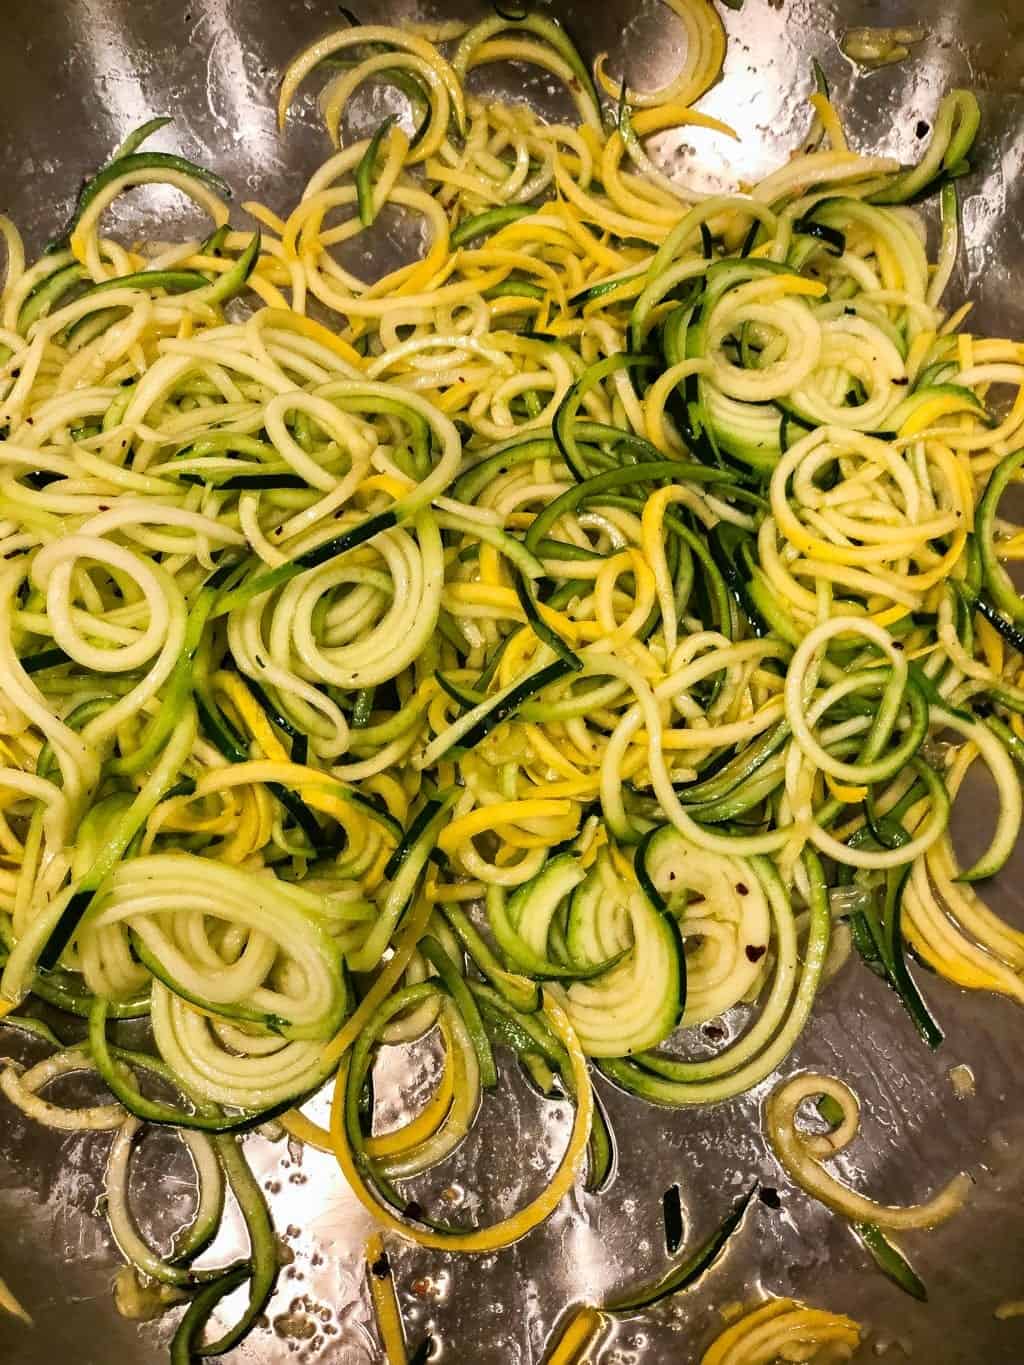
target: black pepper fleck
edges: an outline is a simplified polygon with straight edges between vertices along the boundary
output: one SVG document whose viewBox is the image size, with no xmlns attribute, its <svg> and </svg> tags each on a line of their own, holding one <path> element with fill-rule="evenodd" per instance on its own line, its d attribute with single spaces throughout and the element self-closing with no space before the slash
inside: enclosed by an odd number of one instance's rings
<svg viewBox="0 0 1024 1365">
<path fill-rule="evenodd" d="M 371 1265 L 371 1272 L 375 1278 L 382 1279 L 387 1278 L 390 1273 L 390 1265 L 388 1257 L 386 1253 L 382 1253 L 380 1257 Z"/>
<path fill-rule="evenodd" d="M 919 120 L 916 126 L 915 133 L 916 137 L 920 139 L 926 136 L 931 128 L 926 120 Z"/>
<path fill-rule="evenodd" d="M 777 1210 L 781 1208 L 781 1200 L 777 1192 L 774 1188 L 761 1186 L 758 1191 L 758 1196 L 762 1203 L 773 1210 Z"/>
<path fill-rule="evenodd" d="M 735 888 L 738 894 L 742 896 L 749 894 L 749 888 L 743 882 L 737 882 Z"/>
<path fill-rule="evenodd" d="M 766 946 L 760 945 L 746 945 L 745 952 L 748 960 L 752 962 L 757 962 L 766 954 Z"/>
</svg>

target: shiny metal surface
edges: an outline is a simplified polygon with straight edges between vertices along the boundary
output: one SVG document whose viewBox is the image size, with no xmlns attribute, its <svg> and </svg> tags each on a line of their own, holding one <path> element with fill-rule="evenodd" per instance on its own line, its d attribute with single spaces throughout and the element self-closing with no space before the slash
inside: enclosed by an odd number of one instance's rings
<svg viewBox="0 0 1024 1365">
<path fill-rule="evenodd" d="M 887 988 L 852 960 L 819 1000 L 811 1025 L 785 1070 L 817 1066 L 849 1080 L 864 1103 L 863 1135 L 840 1161 L 841 1173 L 870 1194 L 900 1202 L 923 1197 L 960 1167 L 972 1172 L 977 1187 L 966 1211 L 937 1231 L 907 1235 L 902 1244 L 931 1289 L 929 1305 L 913 1303 L 879 1275 L 844 1225 L 789 1185 L 763 1146 L 758 1111 L 767 1086 L 733 1103 L 694 1112 L 659 1111 L 602 1087 L 620 1140 L 618 1176 L 606 1194 L 576 1197 L 535 1234 L 502 1255 L 459 1262 L 396 1247 L 393 1261 L 411 1341 L 434 1331 L 446 1362 L 532 1365 L 565 1308 L 659 1273 L 665 1264 L 659 1198 L 669 1183 L 681 1183 L 689 1240 L 703 1238 L 754 1173 L 780 1194 L 778 1211 L 756 1202 L 727 1256 L 696 1289 L 621 1327 L 599 1357 L 607 1365 L 689 1365 L 723 1325 L 718 1309 L 764 1292 L 789 1293 L 855 1316 L 869 1329 L 861 1360 L 913 1358 L 928 1365 L 1013 1365 L 1024 1360 L 1024 1318 L 1000 1323 L 992 1314 L 1000 1300 L 1024 1297 L 1024 1018 L 1008 1001 L 964 993 L 929 975 L 923 984 L 949 1036 L 936 1056 L 920 1046 Z M 255 196 L 278 208 L 292 201 L 328 146 L 310 102 L 279 139 L 271 115 L 277 74 L 288 57 L 339 18 L 328 0 L 4 0 L 0 68 L 0 202 L 38 246 L 63 219 L 80 178 L 103 159 L 130 128 L 157 112 L 175 117 L 159 143 L 206 161 L 233 182 L 237 202 Z M 739 149 L 696 131 L 660 148 L 665 165 L 710 185 L 757 177 L 785 157 L 806 125 L 811 56 L 821 59 L 855 144 L 913 157 L 917 121 L 930 119 L 943 87 L 974 85 L 985 108 L 978 170 L 964 186 L 965 250 L 953 291 L 976 299 L 976 329 L 1024 336 L 1024 4 L 1013 0 L 748 0 L 740 14 L 723 10 L 731 38 L 724 79 L 701 104 L 739 128 Z M 37 1320 L 32 1331 L 0 1315 L 0 1361 L 13 1364 L 146 1365 L 162 1360 L 173 1318 L 138 1327 L 115 1314 L 109 1288 L 119 1259 L 97 1210 L 107 1138 L 58 1135 L 31 1125 L 0 1101 L 0 1271 Z M 251 1138 L 248 1151 L 268 1190 L 289 1256 L 266 1322 L 232 1358 L 255 1365 L 292 1361 L 363 1365 L 378 1361 L 359 1257 L 368 1223 L 328 1158 Z M 539 1101 L 512 1077 L 515 1105 L 493 1101 L 464 1149 L 422 1187 L 494 1217 L 534 1191 L 569 1129 L 566 1106 Z M 552 4 L 588 52 L 625 53 L 631 80 L 661 82 L 678 61 L 677 23 L 655 0 Z M 185 1165 L 170 1136 L 150 1136 L 135 1169 L 138 1216 L 157 1234 L 172 1231 L 191 1198 Z M 904 64 L 866 73 L 846 62 L 837 45 L 847 25 L 925 24 L 928 35 Z M 125 201 L 118 228 L 163 237 L 183 231 L 177 198 L 144 192 Z M 474 15 L 472 0 L 428 0 L 422 5 L 352 0 L 363 20 Z M 989 894 L 993 907 L 1024 928 L 1023 849 Z M 980 786 L 961 797 L 964 853 L 990 820 L 989 793 Z M 395 1059 L 410 1102 L 427 1081 L 431 1060 Z M 947 1073 L 958 1062 L 974 1070 L 976 1096 L 956 1099 Z M 39 1055 L 8 1029 L 0 1028 L 0 1054 Z M 513 71 L 501 88 L 521 96 L 525 86 Z M 543 101 L 544 81 L 527 89 Z M 368 99 L 366 123 L 380 115 Z"/>
</svg>

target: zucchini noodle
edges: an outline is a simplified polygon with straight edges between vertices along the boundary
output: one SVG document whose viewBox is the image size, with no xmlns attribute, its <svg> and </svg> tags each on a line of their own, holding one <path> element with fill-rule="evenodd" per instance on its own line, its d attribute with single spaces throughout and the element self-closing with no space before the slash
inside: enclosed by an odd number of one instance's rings
<svg viewBox="0 0 1024 1365">
<path fill-rule="evenodd" d="M 34 1325 L 32 1317 L 28 1313 L 10 1289 L 6 1282 L 0 1279 L 0 1309 L 23 1322 L 26 1326 L 30 1327 Z"/>
<path fill-rule="evenodd" d="M 91 1059 L 85 1051 L 73 1049 L 58 1052 L 23 1072 L 8 1062 L 0 1074 L 0 1088 L 7 1099 L 30 1118 L 48 1127 L 71 1132 L 112 1130 L 119 1127 L 125 1116 L 118 1104 L 94 1105 L 69 1108 L 48 1102 L 39 1094 L 40 1090 L 60 1077 L 72 1073 L 93 1070 Z"/>
<path fill-rule="evenodd" d="M 365 1252 L 368 1280 L 379 1333 L 384 1348 L 387 1365 L 407 1365 L 408 1360 L 399 1306 L 389 1263 L 380 1234 L 375 1232 L 367 1241 Z"/>
<path fill-rule="evenodd" d="M 746 1314 L 722 1333 L 702 1356 L 701 1365 L 768 1365 L 777 1360 L 849 1360 L 861 1343 L 861 1327 L 849 1317 L 814 1308 L 784 1298 L 773 1300 Z"/>
<path fill-rule="evenodd" d="M 840 1154 L 858 1133 L 859 1107 L 853 1092 L 843 1083 L 832 1077 L 810 1073 L 794 1077 L 775 1088 L 765 1105 L 766 1132 L 777 1158 L 794 1182 L 842 1216 L 883 1229 L 901 1230 L 932 1227 L 954 1215 L 965 1201 L 971 1182 L 965 1174 L 956 1175 L 940 1192 L 924 1203 L 903 1207 L 882 1205 L 857 1193 L 824 1170 L 821 1162 Z M 805 1100 L 825 1095 L 839 1106 L 843 1117 L 834 1130 L 826 1134 L 804 1132 L 797 1124 L 798 1109 Z"/>
<path fill-rule="evenodd" d="M 577 1365 L 588 1358 L 590 1351 L 598 1345 L 607 1321 L 600 1312 L 587 1306 L 576 1309 L 569 1319 L 563 1332 L 545 1358 L 546 1365 Z"/>
<path fill-rule="evenodd" d="M 134 1143 L 142 1128 L 138 1120 L 129 1115 L 118 1131 L 108 1157 L 106 1183 L 107 1211 L 112 1231 L 122 1252 L 138 1271 L 150 1279 L 179 1287 L 196 1283 L 197 1272 L 182 1264 L 175 1264 L 161 1258 L 153 1252 L 136 1227 L 129 1204 L 130 1161 Z M 203 1134 L 181 1130 L 181 1137 L 189 1152 L 197 1174 L 199 1191 L 195 1214 L 186 1234 L 177 1238 L 174 1260 L 179 1261 L 202 1250 L 214 1237 L 223 1213 L 225 1182 L 215 1149 L 210 1139 Z M 198 1279 L 210 1278 L 221 1272 L 199 1272 Z"/>
<path fill-rule="evenodd" d="M 130 1271 L 189 1301 L 171 1347 L 174 1362 L 229 1350 L 262 1314 L 278 1271 L 269 1216 L 237 1137 L 258 1127 L 328 1150 L 377 1226 L 433 1250 L 489 1254 L 529 1234 L 584 1177 L 593 1193 L 615 1175 L 615 1146 L 591 1073 L 655 1105 L 706 1105 L 749 1092 L 785 1063 L 851 944 L 888 983 L 928 1046 L 943 1039 L 908 965 L 905 944 L 954 983 L 1024 1000 L 1024 936 L 1001 921 L 974 886 L 1004 867 L 1020 832 L 1024 726 L 1024 603 L 1004 566 L 1024 554 L 1024 534 L 999 511 L 1002 494 L 1021 478 L 1024 370 L 1017 343 L 972 335 L 942 301 L 960 245 L 956 188 L 979 125 L 974 95 L 949 91 L 916 167 L 851 150 L 822 80 L 797 155 L 759 184 L 708 196 L 656 167 L 648 140 L 674 128 L 736 133 L 692 106 L 720 76 L 726 37 L 711 0 L 666 0 L 686 40 L 680 69 L 660 90 L 635 90 L 604 54 L 590 68 L 555 19 L 515 7 L 469 25 L 343 27 L 298 55 L 282 76 L 278 120 L 315 78 L 330 154 L 294 205 L 229 207 L 229 187 L 213 172 L 150 146 L 166 119 L 140 127 L 81 188 L 71 220 L 34 263 L 5 217 L 0 346 L 0 1017 L 53 1049 L 33 1066 L 3 1065 L 0 1091 L 27 1116 L 59 1130 L 111 1132 L 107 1216 Z M 562 1157 L 522 1210 L 481 1226 L 444 1224 L 409 1200 L 402 1184 L 447 1160 L 510 1082 L 510 1057 L 544 1098 L 574 1111 Z M 856 1100 L 832 1078 L 796 1077 L 770 1095 L 765 1124 L 790 1177 L 846 1217 L 882 1228 L 930 1226 L 963 1202 L 964 1176 L 924 1205 L 891 1210 L 855 1194 L 821 1167 L 856 1133 Z M 148 1245 L 129 1208 L 130 1158 L 141 1133 L 175 1127 L 197 1175 L 195 1214 L 167 1257 Z M 853 1322 L 779 1299 L 734 1324 L 705 1356 L 706 1365 L 858 1345 Z M 104 226 L 120 196 L 148 184 L 182 190 L 210 220 L 204 239 L 121 245 Z M 427 1103 L 388 1132 L 374 1127 L 374 1067 L 391 1047 L 434 1048 L 441 1067 Z M 951 813 L 976 757 L 996 786 L 1001 805 L 984 854 L 961 870 L 950 835 Z M 479 73 L 509 61 L 541 69 L 568 97 L 566 122 L 475 93 Z M 408 1359 L 391 1270 L 376 1232 L 369 1242 L 370 1285 L 388 1360 Z M 371 281 L 346 265 L 399 219 L 419 233 L 413 258 Z M 227 1187 L 246 1218 L 249 1252 L 217 1272 L 191 1266 L 219 1227 Z M 405 102 L 365 140 L 346 133 L 364 88 L 385 86 Z M 77 1018 L 80 1041 L 66 1047 L 14 1011 L 32 996 Z M 798 1104 L 820 1092 L 842 1105 L 843 1121 L 825 1141 L 797 1128 Z M 709 1266 L 741 1221 L 750 1193 L 693 1262 L 657 1292 L 677 1292 Z M 45 1093 L 70 1072 L 94 1073 L 110 1095 L 77 1109 Z M 573 1317 L 553 1361 L 592 1347 L 607 1319 L 597 1306 Z M 130 1054 L 109 1041 L 109 1020 L 146 1020 L 152 1051 Z M 248 1302 L 218 1342 L 204 1334 L 222 1299 L 247 1284 Z M 919 199 L 941 196 L 942 240 L 933 262 Z M 729 1014 L 718 1050 L 686 1051 L 687 1036 Z M 301 1110 L 324 1086 L 334 1086 L 329 1131 Z"/>
</svg>

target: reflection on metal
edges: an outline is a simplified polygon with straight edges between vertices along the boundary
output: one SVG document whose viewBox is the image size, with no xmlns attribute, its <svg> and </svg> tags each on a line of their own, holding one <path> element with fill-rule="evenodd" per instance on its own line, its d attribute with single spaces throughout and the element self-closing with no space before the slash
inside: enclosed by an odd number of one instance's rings
<svg viewBox="0 0 1024 1365">
<path fill-rule="evenodd" d="M 949 1034 L 938 1057 L 918 1045 L 890 991 L 851 960 L 825 991 L 792 1065 L 821 1067 L 851 1082 L 865 1105 L 862 1136 L 842 1161 L 842 1177 L 884 1199 L 909 1203 L 964 1166 L 978 1179 L 966 1212 L 906 1247 L 931 1292 L 930 1305 L 915 1305 L 879 1275 L 845 1226 L 790 1186 L 764 1149 L 758 1094 L 709 1110 L 673 1114 L 602 1089 L 621 1139 L 617 1179 L 595 1198 L 580 1194 L 518 1248 L 468 1263 L 396 1248 L 392 1259 L 411 1342 L 432 1331 L 456 1365 L 532 1365 L 567 1304 L 609 1296 L 664 1270 L 661 1192 L 679 1182 L 690 1241 L 706 1236 L 735 1192 L 757 1173 L 780 1199 L 759 1203 L 724 1262 L 682 1299 L 621 1325 L 599 1356 L 608 1365 L 691 1365 L 723 1324 L 718 1309 L 769 1292 L 807 1298 L 866 1323 L 866 1359 L 887 1342 L 896 1361 L 905 1341 L 926 1365 L 1011 1365 L 1024 1359 L 1024 1321 L 996 1319 L 994 1309 L 1024 1291 L 1024 1101 L 1017 1077 L 1024 1066 L 1024 1016 L 1007 1001 L 963 994 L 937 978 L 928 987 Z M 329 0 L 156 0 L 6 0 L 0 56 L 0 204 L 41 244 L 63 217 L 78 184 L 133 125 L 158 112 L 175 118 L 163 141 L 213 165 L 234 184 L 237 202 L 256 195 L 276 208 L 293 201 L 328 148 L 311 102 L 278 139 L 272 116 L 275 75 L 297 48 L 340 20 Z M 1024 336 L 1024 4 L 1009 0 L 747 0 L 741 12 L 723 11 L 731 37 L 724 79 L 701 104 L 741 133 L 738 146 L 699 130 L 659 139 L 661 164 L 703 188 L 736 187 L 783 161 L 807 126 L 812 56 L 823 64 L 854 144 L 909 158 L 945 87 L 968 83 L 982 95 L 981 168 L 964 185 L 965 251 L 953 292 L 972 294 L 976 330 Z M 79 1365 L 152 1365 L 162 1359 L 168 1323 L 137 1325 L 116 1317 L 110 1290 L 119 1258 L 94 1210 L 107 1146 L 105 1137 L 65 1137 L 29 1125 L 4 1105 L 0 1116 L 0 1270 L 36 1321 L 34 1330 L 0 1316 L 0 1362 L 45 1365 L 65 1357 Z M 248 1150 L 270 1196 L 287 1255 L 268 1323 L 236 1356 L 251 1365 L 288 1361 L 367 1365 L 380 1359 L 369 1324 L 361 1257 L 368 1224 L 327 1156 L 254 1138 Z M 528 1197 L 540 1163 L 554 1161 L 568 1131 L 568 1110 L 516 1087 L 517 1105 L 494 1105 L 461 1153 L 423 1182 L 423 1195 L 497 1214 Z M 679 62 L 678 24 L 657 0 L 551 2 L 592 54 L 606 48 L 637 85 L 659 84 Z M 169 1138 L 147 1142 L 134 1182 L 140 1216 L 164 1208 L 149 1227 L 168 1234 L 188 1207 L 188 1173 Z M 865 72 L 841 54 L 845 29 L 861 24 L 922 24 L 928 32 L 908 62 Z M 169 234 L 179 202 L 129 196 L 119 232 Z M 1024 849 L 989 894 L 1000 913 L 1023 925 Z M 417 17 L 413 1 L 358 0 L 364 22 Z M 425 0 L 417 12 L 433 19 L 476 14 L 473 0 Z M 502 93 L 544 101 L 546 83 L 508 71 Z M 948 1070 L 962 1062 L 974 1073 L 975 1098 L 960 1103 L 952 1093 Z M 983 790 L 963 794 L 968 809 L 979 841 L 992 813 Z M 0 1027 L 0 1054 L 29 1047 L 20 1036 Z M 410 1098 L 424 1067 L 406 1069 Z M 366 123 L 381 115 L 367 91 Z"/>
</svg>

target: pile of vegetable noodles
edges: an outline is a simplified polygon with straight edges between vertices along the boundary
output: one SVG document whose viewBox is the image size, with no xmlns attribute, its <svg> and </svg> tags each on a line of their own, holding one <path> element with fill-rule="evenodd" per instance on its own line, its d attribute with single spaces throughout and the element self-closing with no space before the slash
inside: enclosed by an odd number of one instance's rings
<svg viewBox="0 0 1024 1365">
<path fill-rule="evenodd" d="M 42 1061 L 0 1072 L 2 1093 L 28 1115 L 57 1128 L 112 1130 L 106 1204 L 116 1240 L 140 1280 L 190 1300 L 174 1339 L 174 1361 L 227 1351 L 253 1326 L 272 1292 L 278 1261 L 268 1211 L 237 1139 L 257 1126 L 329 1149 L 379 1226 L 430 1248 L 483 1252 L 506 1246 L 545 1219 L 585 1170 L 592 1191 L 613 1176 L 615 1150 L 591 1074 L 656 1105 L 700 1105 L 742 1094 L 782 1065 L 850 945 L 890 985 L 928 1046 L 943 1038 L 908 966 L 906 948 L 956 983 L 1023 998 L 1024 937 L 988 910 L 973 886 L 1001 869 L 1018 838 L 1024 741 L 1024 605 L 1004 567 L 1024 550 L 999 501 L 1024 464 L 1024 356 L 1018 343 L 975 336 L 941 304 L 958 246 L 956 187 L 979 122 L 975 97 L 958 89 L 943 98 L 918 166 L 849 149 L 820 72 L 807 133 L 789 162 L 753 188 L 709 197 L 658 171 L 646 140 L 669 129 L 733 130 L 691 107 L 721 71 L 724 31 L 708 0 L 669 0 L 687 30 L 684 68 L 663 90 L 634 91 L 597 60 L 594 80 L 562 27 L 537 12 L 497 14 L 470 28 L 343 27 L 297 57 L 282 81 L 281 123 L 307 75 L 327 72 L 320 105 L 336 148 L 287 217 L 246 203 L 254 228 L 229 226 L 228 189 L 215 174 L 149 144 L 165 119 L 141 127 L 81 190 L 70 223 L 34 265 L 8 220 L 0 328 L 0 987 L 9 1024 L 37 1034 Z M 574 1119 L 565 1152 L 539 1196 L 494 1226 L 454 1226 L 408 1200 L 403 1184 L 453 1153 L 498 1085 L 502 1051 Z M 881 1266 L 920 1297 L 924 1289 L 883 1232 L 904 1222 L 829 1177 L 819 1162 L 856 1132 L 856 1101 L 836 1079 L 811 1080 L 833 1133 L 808 1141 L 786 1088 L 768 1108 L 769 1133 L 791 1175 L 851 1221 Z M 139 1233 L 128 1196 L 136 1139 L 163 1124 L 177 1129 L 199 1177 L 195 1216 L 166 1257 Z M 153 182 L 183 191 L 212 219 L 205 241 L 126 247 L 103 234 L 104 213 L 121 194 Z M 410 1123 L 381 1133 L 368 1084 L 380 1051 L 422 1040 L 445 1061 L 436 1093 Z M 576 115 L 566 124 L 470 92 L 471 72 L 507 60 L 541 67 L 564 83 Z M 995 781 L 1001 805 L 985 852 L 961 870 L 948 835 L 951 807 L 977 759 Z M 423 225 L 422 257 L 367 284 L 336 250 L 398 214 Z M 247 1218 L 252 1252 L 225 1270 L 192 1263 L 217 1233 L 227 1184 Z M 696 1279 L 741 1220 L 737 1210 L 709 1245 L 607 1311 L 633 1312 Z M 395 93 L 402 114 L 342 146 L 345 111 L 369 82 Z M 107 1103 L 72 1109 L 44 1096 L 56 1077 L 92 1068 L 111 1092 Z M 748 1024 L 711 1057 L 671 1046 L 737 1005 Z M 34 998 L 87 1022 L 67 1048 L 24 1007 Z M 150 1020 L 152 1052 L 117 1046 L 117 1020 Z M 211 1341 L 206 1326 L 240 1283 L 248 1306 Z M 936 261 L 916 202 L 935 193 L 942 213 Z M 949 1215 L 964 1197 L 957 1179 L 911 1225 Z M 324 1086 L 334 1087 L 329 1131 L 300 1110 Z M 405 1359 L 397 1311 L 382 1328 L 391 1360 Z"/>
</svg>

